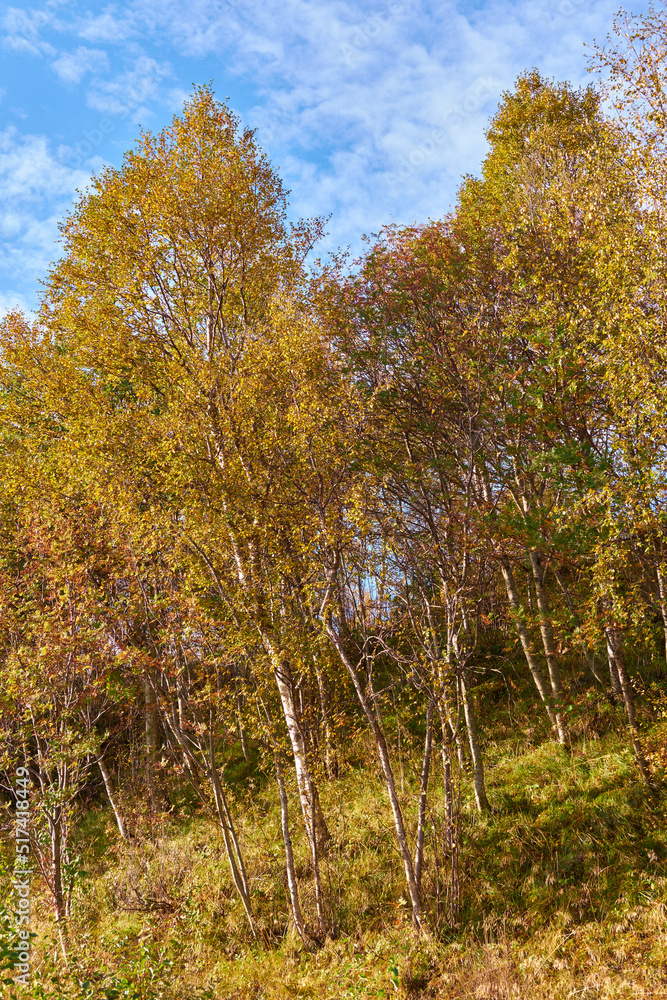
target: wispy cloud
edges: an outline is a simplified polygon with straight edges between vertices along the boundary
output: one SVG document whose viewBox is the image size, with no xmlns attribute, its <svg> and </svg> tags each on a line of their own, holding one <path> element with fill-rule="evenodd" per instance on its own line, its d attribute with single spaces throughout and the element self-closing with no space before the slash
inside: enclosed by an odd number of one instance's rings
<svg viewBox="0 0 667 1000">
<path fill-rule="evenodd" d="M 80 46 L 74 52 L 61 54 L 51 64 L 53 69 L 60 78 L 67 83 L 76 84 L 80 83 L 86 73 L 99 74 L 108 69 L 108 61 L 105 51 L 98 49 L 92 49 Z"/>
<path fill-rule="evenodd" d="M 581 82 L 587 78 L 582 45 L 609 26 L 615 0 L 544 0 L 502 0 L 473 6 L 408 0 L 372 5 L 325 0 L 316 4 L 289 0 L 279 6 L 249 0 L 242 10 L 209 15 L 195 30 L 188 29 L 178 6 L 166 4 L 156 14 L 175 47 L 204 54 L 212 44 L 222 44 L 225 59 L 236 74 L 252 81 L 262 97 L 248 114 L 271 155 L 279 161 L 292 193 L 293 208 L 305 214 L 332 213 L 330 245 L 357 239 L 359 234 L 392 219 L 406 222 L 444 214 L 454 201 L 461 174 L 477 170 L 485 149 L 484 130 L 501 94 L 522 70 L 538 64 L 546 74 Z"/>
<path fill-rule="evenodd" d="M 0 319 L 10 312 L 18 310 L 28 314 L 33 306 L 31 302 L 21 291 L 10 289 L 6 291 L 0 290 Z"/>
<path fill-rule="evenodd" d="M 201 57 L 227 50 L 232 38 L 238 39 L 242 33 L 248 8 L 246 0 L 192 0 L 185 6 L 178 0 L 166 0 L 162 3 L 151 0 L 131 0 L 126 9 L 137 22 L 143 25 L 145 31 L 168 38 L 174 49 L 188 56 Z M 271 6 L 266 3 L 267 17 L 271 12 Z"/>
<path fill-rule="evenodd" d="M 77 127 L 59 126 L 59 143 L 71 166 L 90 166 L 107 151 L 119 158 L 121 146 L 110 148 L 107 137 L 128 121 L 163 124 L 177 110 L 194 81 L 211 79 L 220 98 L 229 92 L 287 182 L 295 215 L 331 214 L 329 247 L 347 243 L 358 249 L 360 233 L 377 230 L 386 221 L 408 222 L 444 214 L 454 201 L 462 173 L 477 171 L 486 148 L 484 130 L 501 94 L 523 69 L 536 66 L 547 75 L 580 83 L 587 80 L 583 43 L 607 33 L 619 0 L 283 0 L 117 0 L 113 5 L 67 4 L 67 0 L 34 0 L 41 9 L 8 8 L 1 20 L 5 43 L 13 52 L 45 57 L 69 101 L 77 100 Z M 13 174 L 12 184 L 26 184 L 23 204 L 44 227 L 20 223 L 21 213 L 4 201 L 3 230 L 25 254 L 31 245 L 42 258 L 51 220 L 70 195 L 75 169 L 41 185 L 25 166 Z M 14 134 L 11 140 L 27 156 L 30 149 L 45 170 L 49 160 L 59 166 L 48 145 L 39 148 L 38 137 Z M 31 107 L 23 94 L 10 100 Z"/>
<path fill-rule="evenodd" d="M 89 175 L 85 171 L 69 169 L 58 162 L 52 153 L 47 138 L 41 135 L 20 135 L 15 127 L 9 127 L 0 133 L 0 279 L 5 286 L 24 283 L 29 275 L 32 295 L 36 291 L 38 276 L 42 276 L 57 253 L 58 223 L 71 203 L 78 189 L 83 189 L 89 180 Z M 25 293 L 21 293 L 23 305 L 30 299 Z"/>
<path fill-rule="evenodd" d="M 205 58 L 216 51 L 225 70 L 252 82 L 262 98 L 247 115 L 272 154 L 278 155 L 299 201 L 315 205 L 324 198 L 323 210 L 344 209 L 354 195 L 372 212 L 367 200 L 369 186 L 375 192 L 374 203 L 380 210 L 409 216 L 431 205 L 431 213 L 445 208 L 455 192 L 457 176 L 475 166 L 484 150 L 483 128 L 500 95 L 522 69 L 540 63 L 548 73 L 580 79 L 585 73 L 582 57 L 583 39 L 597 34 L 615 9 L 608 0 L 524 0 L 518 3 L 501 0 L 470 8 L 453 2 L 436 4 L 414 0 L 354 4 L 340 0 L 285 0 L 281 5 L 249 0 L 242 5 L 197 0 L 185 8 L 175 0 L 135 0 L 132 13 L 184 55 Z M 412 171 L 411 183 L 392 195 L 386 181 L 425 145 L 445 129 L 447 134 L 434 147 L 419 171 Z M 446 120 L 480 79 L 494 81 L 482 99 L 452 128 Z M 296 183 L 307 183 L 307 192 L 296 193 Z"/>
<path fill-rule="evenodd" d="M 71 170 L 59 163 L 51 152 L 48 139 L 42 135 L 21 135 L 15 127 L 9 127 L 0 132 L 0 195 L 3 201 L 9 203 L 38 201 L 72 194 L 78 185 L 87 181 L 88 177 L 84 172 Z"/>
<path fill-rule="evenodd" d="M 91 42 L 113 44 L 124 43 L 133 37 L 137 31 L 132 15 L 128 13 L 120 17 L 108 10 L 101 14 L 95 16 L 89 11 L 80 19 L 76 23 L 75 29 L 78 36 Z"/>
<path fill-rule="evenodd" d="M 53 23 L 56 17 L 55 11 L 50 4 L 43 8 L 35 10 L 28 10 L 9 6 L 0 19 L 0 26 L 3 32 L 2 39 L 3 47 L 18 53 L 37 56 L 54 54 L 55 50 L 52 45 L 42 40 L 40 36 L 45 26 Z"/>
<path fill-rule="evenodd" d="M 174 75 L 171 66 L 168 62 L 160 62 L 137 48 L 132 54 L 131 68 L 116 73 L 105 79 L 99 77 L 93 83 L 87 95 L 87 104 L 98 111 L 110 114 L 118 114 L 127 113 L 157 98 L 163 80 Z"/>
</svg>

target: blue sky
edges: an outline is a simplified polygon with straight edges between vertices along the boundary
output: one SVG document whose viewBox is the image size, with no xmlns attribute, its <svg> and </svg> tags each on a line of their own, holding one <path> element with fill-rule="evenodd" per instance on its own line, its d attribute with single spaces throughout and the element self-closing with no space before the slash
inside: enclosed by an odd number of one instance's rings
<svg viewBox="0 0 667 1000">
<path fill-rule="evenodd" d="M 32 309 L 49 262 L 57 256 L 57 224 L 92 175 L 105 163 L 118 164 L 142 127 L 159 130 L 179 110 L 193 83 L 212 83 L 214 89 L 252 128 L 289 189 L 293 216 L 331 215 L 324 250 L 346 245 L 358 251 L 362 234 L 376 231 L 386 222 L 408 223 L 441 216 L 452 206 L 462 174 L 477 171 L 485 150 L 484 128 L 501 95 L 524 69 L 536 66 L 543 74 L 579 84 L 589 81 L 584 43 L 605 40 L 619 0 L 477 0 L 473 3 L 419 0 L 281 0 L 184 0 L 133 0 L 106 5 L 67 0 L 37 0 L 32 7 L 0 5 L 0 315 L 13 306 Z M 642 13 L 648 4 L 639 2 L 632 10 Z"/>
</svg>

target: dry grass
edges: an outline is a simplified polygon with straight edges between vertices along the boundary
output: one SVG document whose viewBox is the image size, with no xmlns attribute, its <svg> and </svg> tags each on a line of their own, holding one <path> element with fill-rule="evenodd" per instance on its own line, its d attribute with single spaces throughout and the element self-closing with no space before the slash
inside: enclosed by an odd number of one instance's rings
<svg viewBox="0 0 667 1000">
<path fill-rule="evenodd" d="M 416 940 L 409 925 L 401 862 L 394 846 L 389 813 L 382 785 L 372 768 L 347 767 L 338 781 L 322 785 L 322 798 L 334 844 L 322 867 L 334 935 L 316 955 L 306 952 L 290 928 L 277 799 L 272 785 L 259 771 L 235 781 L 234 809 L 251 879 L 255 908 L 268 937 L 266 946 L 252 942 L 228 874 L 221 835 L 216 824 L 181 798 L 175 809 L 128 844 L 119 843 L 108 810 L 91 809 L 76 823 L 86 874 L 75 891 L 70 940 L 72 970 L 64 971 L 46 896 L 35 885 L 36 978 L 29 1000 L 283 1000 L 312 997 L 324 1000 L 401 997 L 488 1000 L 605 1000 L 667 997 L 667 796 L 664 789 L 652 800 L 641 785 L 623 737 L 588 732 L 570 752 L 533 736 L 519 746 L 514 735 L 487 746 L 489 792 L 495 811 L 480 819 L 468 805 L 471 790 L 463 783 L 462 846 L 462 926 L 456 931 L 446 913 L 436 914 L 431 841 L 424 879 L 435 934 L 428 940 Z M 304 908 L 314 912 L 312 872 L 293 806 L 296 859 Z M 413 824 L 418 760 L 410 761 L 406 751 L 403 805 Z M 646 732 L 646 742 L 657 759 L 665 740 L 664 723 L 660 722 Z M 431 793 L 436 822 L 441 822 L 442 790 L 435 784 Z"/>
</svg>

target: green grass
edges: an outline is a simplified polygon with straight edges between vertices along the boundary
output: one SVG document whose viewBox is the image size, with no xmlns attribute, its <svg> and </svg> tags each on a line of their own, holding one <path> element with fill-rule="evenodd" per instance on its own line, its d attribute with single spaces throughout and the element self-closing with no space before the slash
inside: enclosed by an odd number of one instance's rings
<svg viewBox="0 0 667 1000">
<path fill-rule="evenodd" d="M 252 940 L 231 883 L 219 827 L 184 794 L 172 794 L 172 811 L 150 824 L 130 844 L 119 843 L 108 808 L 92 807 L 76 822 L 86 875 L 75 889 L 70 935 L 71 971 L 64 971 L 46 895 L 35 885 L 36 970 L 30 996 L 84 1000 L 250 1000 L 277 1000 L 290 997 L 348 998 L 405 996 L 549 1000 L 571 997 L 667 997 L 667 794 L 662 783 L 652 797 L 640 780 L 626 737 L 611 709 L 595 704 L 581 707 L 573 747 L 563 750 L 520 713 L 508 733 L 496 724 L 485 749 L 491 814 L 480 818 L 473 810 L 469 777 L 461 781 L 461 919 L 458 927 L 436 907 L 432 836 L 428 841 L 424 887 L 434 935 L 418 940 L 410 928 L 401 861 L 394 843 L 390 813 L 370 743 L 354 760 L 367 759 L 366 767 L 348 765 L 336 781 L 322 784 L 322 802 L 334 840 L 322 870 L 334 935 L 315 955 L 306 951 L 290 927 L 277 795 L 269 777 L 233 750 L 226 771 L 257 912 L 268 937 L 262 945 Z M 291 816 L 303 907 L 314 913 L 312 873 L 298 819 L 298 797 L 291 787 Z M 404 740 L 402 804 L 414 829 L 419 740 Z M 654 714 L 654 722 L 644 719 L 644 739 L 661 780 L 667 737 L 666 723 Z M 443 792 L 436 766 L 430 803 L 437 826 L 443 821 Z M 441 870 L 441 896 L 447 887 Z"/>
</svg>

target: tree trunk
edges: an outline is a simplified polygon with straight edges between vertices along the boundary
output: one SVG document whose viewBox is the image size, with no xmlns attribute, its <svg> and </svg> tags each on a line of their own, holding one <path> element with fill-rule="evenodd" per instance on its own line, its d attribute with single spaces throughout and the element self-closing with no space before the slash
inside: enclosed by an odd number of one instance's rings
<svg viewBox="0 0 667 1000">
<path fill-rule="evenodd" d="M 647 785 L 652 786 L 650 770 L 642 748 L 636 719 L 631 686 L 624 659 L 620 632 L 612 627 L 607 627 L 606 632 L 608 650 L 616 665 L 619 681 L 628 719 L 631 738 L 638 766 L 641 774 Z"/>
<path fill-rule="evenodd" d="M 171 731 L 180 747 L 193 787 L 205 804 L 206 800 L 200 789 L 196 774 L 203 772 L 210 784 L 213 794 L 215 807 L 221 829 L 232 880 L 244 908 L 253 936 L 258 937 L 258 930 L 251 904 L 248 881 L 240 845 L 237 838 L 232 817 L 226 801 L 215 760 L 215 749 L 211 725 L 209 729 L 208 761 L 205 747 L 198 746 L 197 751 L 202 754 L 203 762 L 198 759 L 182 732 L 172 707 L 171 718 L 165 713 L 164 721 L 165 727 Z"/>
<path fill-rule="evenodd" d="M 276 755 L 275 765 L 281 806 L 281 825 L 286 857 L 286 869 L 290 902 L 294 923 L 298 933 L 304 943 L 308 948 L 312 947 L 301 910 L 299 895 L 294 863 L 293 850 L 289 827 L 288 800 L 284 780 L 279 762 Z"/>
<path fill-rule="evenodd" d="M 324 932 L 324 906 L 319 868 L 320 851 L 327 848 L 331 838 L 323 816 L 318 793 L 308 765 L 304 735 L 300 724 L 294 696 L 293 680 L 289 663 L 284 657 L 279 657 L 271 646 L 275 677 L 294 756 L 296 773 L 305 827 L 313 865 L 317 913 L 320 931 Z"/>
<path fill-rule="evenodd" d="M 243 721 L 243 711 L 245 700 L 242 692 L 239 688 L 239 669 L 237 664 L 235 671 L 234 683 L 236 692 L 236 715 L 237 727 L 242 753 L 245 761 L 249 761 L 249 755 L 245 727 Z"/>
<path fill-rule="evenodd" d="M 443 707 L 455 746 L 460 769 L 464 772 L 466 765 L 463 744 L 460 737 L 459 719 L 454 720 L 446 685 L 445 668 L 450 676 L 455 676 L 448 661 L 444 656 L 439 642 L 437 638 L 437 630 L 430 601 L 426 600 L 425 604 L 429 623 L 431 629 L 433 648 L 427 650 L 433 671 L 438 694 L 438 710 L 442 719 Z"/>
<path fill-rule="evenodd" d="M 568 736 L 563 714 L 563 689 L 559 663 L 553 633 L 553 628 L 549 612 L 548 600 L 544 586 L 544 576 L 540 563 L 540 556 L 536 551 L 531 549 L 529 554 L 536 594 L 540 626 L 540 631 L 548 667 L 559 742 L 564 746 L 567 742 Z"/>
<path fill-rule="evenodd" d="M 320 667 L 316 656 L 313 656 L 313 664 L 317 682 L 324 736 L 325 762 L 327 775 L 330 780 L 335 779 L 337 769 L 334 761 L 335 747 L 334 732 L 331 723 L 330 698 L 326 683 L 325 677 Z"/>
<path fill-rule="evenodd" d="M 145 744 L 146 766 L 146 783 L 151 807 L 154 811 L 157 806 L 157 799 L 155 785 L 155 763 L 159 746 L 159 732 L 157 706 L 155 692 L 149 677 L 145 676 L 143 681 L 144 689 L 145 715 Z"/>
<path fill-rule="evenodd" d="M 250 900 L 248 883 L 241 850 L 236 835 L 231 815 L 227 805 L 215 760 L 215 750 L 212 730 L 209 730 L 209 778 L 211 782 L 218 816 L 222 832 L 233 881 L 238 894 L 241 900 L 254 937 L 258 936 L 257 927 Z"/>
<path fill-rule="evenodd" d="M 308 765 L 306 746 L 303 732 L 300 724 L 294 695 L 292 674 L 289 664 L 285 658 L 279 656 L 272 648 L 274 672 L 294 757 L 297 780 L 304 818 L 309 837 L 316 836 L 321 847 L 326 848 L 331 838 L 322 811 L 318 793 Z"/>
<path fill-rule="evenodd" d="M 319 852 L 326 850 L 331 839 L 323 814 L 316 785 L 309 768 L 304 737 L 299 720 L 294 695 L 294 687 L 290 665 L 275 641 L 262 596 L 255 587 L 254 580 L 258 574 L 258 560 L 257 547 L 254 542 L 247 542 L 247 559 L 243 553 L 243 548 L 234 530 L 230 528 L 229 534 L 238 582 L 253 602 L 259 632 L 270 659 L 279 693 L 284 716 L 293 753 L 302 812 L 313 863 L 318 916 L 322 927 L 324 921 L 323 904 L 319 871 Z M 225 452 L 213 406 L 210 412 L 217 459 L 224 476 L 225 468 Z"/>
<path fill-rule="evenodd" d="M 449 852 L 450 864 L 450 892 L 449 896 L 452 921 L 456 925 L 459 919 L 460 907 L 459 856 L 458 828 L 454 795 L 454 785 L 450 747 L 451 741 L 447 725 L 440 710 L 440 718 L 442 734 L 441 755 L 442 763 L 445 800 L 445 842 Z"/>
<path fill-rule="evenodd" d="M 472 761 L 475 798 L 478 812 L 482 813 L 490 811 L 490 807 L 485 789 L 485 784 L 483 758 L 480 749 L 476 715 L 474 707 L 466 681 L 466 669 L 462 668 L 460 672 L 460 684 Z"/>
<path fill-rule="evenodd" d="M 103 756 L 101 752 L 97 758 L 97 762 L 103 779 L 107 796 L 115 818 L 120 835 L 125 841 L 127 838 L 127 831 L 124 819 L 118 802 L 116 796 L 116 792 L 112 776 L 107 767 Z"/>
<path fill-rule="evenodd" d="M 525 621 L 518 592 L 515 583 L 509 560 L 502 558 L 499 562 L 506 589 L 508 599 L 513 615 L 515 627 L 521 643 L 528 666 L 540 696 L 544 704 L 555 734 L 560 742 L 560 737 L 556 715 L 553 706 L 550 688 L 543 674 L 537 657 L 533 649 L 529 631 Z"/>
<path fill-rule="evenodd" d="M 607 655 L 612 693 L 614 699 L 622 699 L 622 692 L 617 665 L 613 648 L 613 644 L 609 640 L 608 635 L 606 644 L 607 650 Z"/>
<path fill-rule="evenodd" d="M 418 928 L 424 928 L 420 895 L 408 842 L 405 826 L 386 740 L 375 713 L 355 668 L 331 625 L 327 621 L 325 629 L 338 656 L 351 678 L 360 704 L 366 716 L 374 737 L 383 772 L 394 819 L 395 831 L 404 866 L 408 891 L 411 900 L 413 924 Z"/>
<path fill-rule="evenodd" d="M 62 921 L 66 918 L 65 907 L 65 896 L 62 875 L 62 807 L 56 806 L 50 819 L 51 833 L 51 845 L 53 864 L 53 889 L 55 916 L 58 921 Z"/>
<path fill-rule="evenodd" d="M 660 605 L 663 624 L 663 636 L 665 644 L 665 657 L 667 662 L 667 587 L 661 565 L 660 561 L 656 557 L 655 569 L 656 567 Z"/>
<path fill-rule="evenodd" d="M 433 702 L 429 701 L 426 716 L 426 733 L 421 775 L 418 811 L 418 820 L 414 866 L 415 878 L 419 891 L 421 891 L 421 878 L 423 862 L 423 853 L 426 817 L 427 796 L 432 744 L 432 722 Z"/>
<path fill-rule="evenodd" d="M 69 967 L 68 952 L 68 939 L 66 894 L 63 883 L 63 832 L 62 828 L 63 820 L 63 810 L 61 806 L 56 806 L 48 819 L 50 828 L 53 869 L 53 886 L 54 908 L 60 943 L 65 965 Z"/>
</svg>

